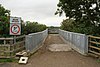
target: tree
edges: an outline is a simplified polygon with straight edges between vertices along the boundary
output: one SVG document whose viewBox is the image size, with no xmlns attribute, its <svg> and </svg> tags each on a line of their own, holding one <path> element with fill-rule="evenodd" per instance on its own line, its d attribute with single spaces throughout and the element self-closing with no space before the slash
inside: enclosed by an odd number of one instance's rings
<svg viewBox="0 0 100 67">
<path fill-rule="evenodd" d="M 55 14 L 59 14 L 60 16 L 64 11 L 66 18 L 67 16 L 70 20 L 71 19 L 75 20 L 75 22 L 77 26 L 81 25 L 85 25 L 84 26 L 83 28 L 87 27 L 100 28 L 99 26 L 100 22 L 100 0 L 59 0 L 59 3 L 57 4 L 58 8 Z M 91 29 L 95 32 L 97 32 L 97 30 L 95 30 Z"/>
<path fill-rule="evenodd" d="M 0 4 L 0 36 L 8 36 L 9 32 L 9 21 L 10 11 L 6 9 Z"/>
<path fill-rule="evenodd" d="M 33 22 L 27 21 L 25 26 L 25 24 L 22 24 L 22 34 L 27 34 L 25 35 L 32 33 L 34 33 L 42 31 L 46 29 L 46 25 L 40 24 L 37 22 Z"/>
<path fill-rule="evenodd" d="M 65 19 L 67 20 L 63 20 L 63 22 L 61 24 L 61 29 L 68 31 L 72 31 L 74 29 L 72 28 L 76 28 L 74 26 L 74 22 L 75 21 L 71 20 Z"/>
<path fill-rule="evenodd" d="M 76 25 L 74 20 L 70 19 L 65 19 L 67 20 L 63 20 L 62 24 L 61 22 L 61 27 L 60 28 L 64 30 L 74 32 L 86 34 L 93 34 L 94 32 L 93 31 L 93 27 L 85 27 L 85 25 L 83 24 Z"/>
</svg>

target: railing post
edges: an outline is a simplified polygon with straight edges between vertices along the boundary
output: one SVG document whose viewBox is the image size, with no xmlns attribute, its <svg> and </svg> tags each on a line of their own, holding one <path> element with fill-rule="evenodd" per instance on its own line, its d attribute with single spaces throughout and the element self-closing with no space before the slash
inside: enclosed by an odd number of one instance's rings
<svg viewBox="0 0 100 67">
<path fill-rule="evenodd" d="M 4 46 L 6 43 L 6 39 L 4 39 Z"/>
</svg>

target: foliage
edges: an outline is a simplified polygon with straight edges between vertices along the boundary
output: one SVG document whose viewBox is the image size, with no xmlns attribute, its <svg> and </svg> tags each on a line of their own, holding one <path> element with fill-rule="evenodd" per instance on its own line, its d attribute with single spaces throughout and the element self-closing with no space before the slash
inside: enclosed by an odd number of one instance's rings
<svg viewBox="0 0 100 67">
<path fill-rule="evenodd" d="M 60 15 L 64 12 L 67 18 L 68 16 L 69 19 L 73 19 L 75 21 L 74 24 L 75 28 L 72 29 L 76 29 L 73 31 L 78 30 L 75 32 L 79 32 L 84 33 L 86 32 L 86 34 L 97 34 L 100 32 L 97 30 L 100 30 L 100 0 L 59 0 L 59 3 L 57 4 L 58 8 L 55 14 L 59 14 Z M 71 24 L 70 22 L 69 24 Z"/>
<path fill-rule="evenodd" d="M 83 23 L 77 25 L 77 24 L 74 20 L 70 19 L 65 19 L 67 20 L 63 20 L 62 24 L 61 22 L 61 27 L 60 28 L 64 30 L 74 32 L 81 33 L 89 35 L 94 35 L 94 34 L 98 36 L 100 34 L 99 29 L 100 31 L 100 28 L 93 25 L 87 26 L 85 24 L 81 24 Z M 97 29 L 97 30 L 96 31 L 96 29 Z"/>
<path fill-rule="evenodd" d="M 27 21 L 26 24 L 22 24 L 22 34 L 28 34 L 38 32 L 42 31 L 46 29 L 46 25 L 40 24 L 36 22 L 33 22 Z"/>
<path fill-rule="evenodd" d="M 5 59 L 1 58 L 0 59 L 0 63 L 9 62 L 16 62 L 17 60 L 16 59 L 8 58 L 3 58 Z"/>
<path fill-rule="evenodd" d="M 72 31 L 74 28 L 73 29 L 74 25 L 74 21 L 66 19 L 67 20 L 63 20 L 63 22 L 61 24 L 61 29 L 69 31 Z"/>
<path fill-rule="evenodd" d="M 10 11 L 6 9 L 1 5 L 0 6 L 0 37 L 4 36 L 5 38 L 9 33 L 9 21 Z"/>
</svg>

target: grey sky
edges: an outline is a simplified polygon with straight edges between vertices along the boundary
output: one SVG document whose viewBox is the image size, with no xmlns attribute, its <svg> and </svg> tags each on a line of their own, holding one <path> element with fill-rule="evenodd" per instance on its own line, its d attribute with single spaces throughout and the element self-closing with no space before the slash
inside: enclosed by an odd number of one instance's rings
<svg viewBox="0 0 100 67">
<path fill-rule="evenodd" d="M 60 0 L 0 0 L 0 4 L 1 4 L 6 8 L 10 10 L 11 10 L 11 16 L 15 16 L 22 17 L 23 20 L 26 21 L 36 21 L 40 23 L 47 24 L 45 25 L 52 26 L 50 25 L 55 26 L 59 26 L 61 21 L 66 17 L 62 16 L 64 17 L 55 16 L 54 14 L 57 8 L 57 6 L 56 6 L 59 1 Z"/>
</svg>

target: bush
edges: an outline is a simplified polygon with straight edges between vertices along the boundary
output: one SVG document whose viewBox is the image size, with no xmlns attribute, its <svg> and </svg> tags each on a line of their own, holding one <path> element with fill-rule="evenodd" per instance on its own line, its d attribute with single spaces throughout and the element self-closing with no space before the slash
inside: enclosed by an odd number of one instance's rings
<svg viewBox="0 0 100 67">
<path fill-rule="evenodd" d="M 30 21 L 26 22 L 26 26 L 25 24 L 22 24 L 22 34 L 26 34 L 27 36 L 27 34 L 39 32 L 45 30 L 47 28 L 46 25 L 40 24 L 36 22 L 28 22 Z"/>
</svg>

